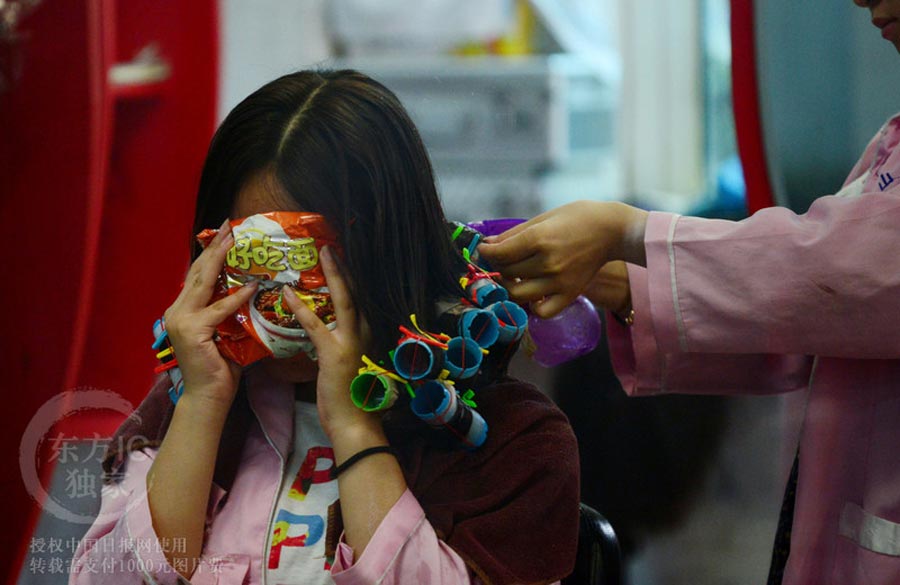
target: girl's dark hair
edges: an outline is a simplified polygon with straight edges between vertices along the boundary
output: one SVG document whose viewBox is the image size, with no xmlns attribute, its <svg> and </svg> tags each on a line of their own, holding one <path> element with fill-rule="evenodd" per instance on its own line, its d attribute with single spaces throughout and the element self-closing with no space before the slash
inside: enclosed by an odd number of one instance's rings
<svg viewBox="0 0 900 585">
<path fill-rule="evenodd" d="M 432 166 L 416 128 L 396 96 L 384 86 L 356 70 L 335 71 L 303 71 L 280 77 L 257 90 L 232 110 L 214 135 L 203 169 L 197 201 L 193 233 L 219 226 L 232 210 L 239 192 L 249 179 L 261 171 L 270 171 L 301 209 L 322 214 L 339 234 L 348 281 L 357 309 L 372 328 L 375 355 L 383 359 L 399 338 L 398 325 L 409 325 L 409 316 L 414 313 L 425 327 L 435 327 L 435 300 L 446 295 L 460 296 L 458 280 L 466 266 L 452 243 L 435 185 Z M 193 258 L 201 252 L 195 243 Z"/>
</svg>

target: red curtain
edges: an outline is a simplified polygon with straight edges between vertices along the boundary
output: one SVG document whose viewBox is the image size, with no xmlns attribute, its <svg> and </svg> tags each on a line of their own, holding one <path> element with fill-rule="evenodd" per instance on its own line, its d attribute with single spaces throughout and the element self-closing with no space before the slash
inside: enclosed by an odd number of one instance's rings
<svg viewBox="0 0 900 585">
<path fill-rule="evenodd" d="M 218 75 L 218 21 L 216 0 L 167 1 L 151 0 L 46 0 L 21 23 L 22 39 L 14 44 L 0 40 L 0 58 L 9 87 L 0 91 L 0 220 L 8 249 L 2 326 L 5 371 L 3 394 L 9 407 L 0 434 L 4 458 L 16 472 L 4 474 L 2 494 L 4 527 L 0 563 L 8 582 L 14 583 L 41 508 L 24 487 L 18 468 L 20 440 L 32 416 L 51 398 L 65 392 L 70 400 L 82 389 L 108 389 L 137 404 L 150 384 L 155 360 L 150 349 L 152 324 L 175 296 L 187 265 L 193 203 L 203 157 L 214 129 Z M 108 436 L 123 419 L 120 413 L 93 409 L 66 417 L 53 432 L 68 437 Z M 124 85 L 109 78 L 114 66 L 129 62 L 148 45 L 169 71 L 160 75 L 139 75 Z M 38 465 L 45 484 L 52 467 L 39 456 Z"/>
<path fill-rule="evenodd" d="M 774 205 L 771 185 L 767 164 L 760 106 L 756 54 L 754 6 L 753 0 L 731 0 L 731 21 L 733 104 L 738 146 L 747 188 L 747 200 L 748 212 L 752 214 L 760 209 Z"/>
</svg>

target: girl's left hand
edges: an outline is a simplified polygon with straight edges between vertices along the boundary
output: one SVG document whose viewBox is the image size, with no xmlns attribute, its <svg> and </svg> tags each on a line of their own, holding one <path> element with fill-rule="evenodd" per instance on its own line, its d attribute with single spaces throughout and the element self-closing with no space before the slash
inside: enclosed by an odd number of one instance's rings
<svg viewBox="0 0 900 585">
<path fill-rule="evenodd" d="M 380 417 L 363 411 L 353 404 L 350 397 L 350 384 L 357 374 L 361 363 L 361 358 L 369 342 L 368 326 L 357 312 L 352 299 L 334 255 L 327 246 L 320 251 L 320 259 L 335 310 L 336 326 L 332 331 L 294 294 L 285 287 L 284 299 L 315 346 L 318 357 L 317 404 L 320 421 L 327 435 L 335 442 L 335 433 L 348 433 L 373 431 L 381 432 Z"/>
</svg>

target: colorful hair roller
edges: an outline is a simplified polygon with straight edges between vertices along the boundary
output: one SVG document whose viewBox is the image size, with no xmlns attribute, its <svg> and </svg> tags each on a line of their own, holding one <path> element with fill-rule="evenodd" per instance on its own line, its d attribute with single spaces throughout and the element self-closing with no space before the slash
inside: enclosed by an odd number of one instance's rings
<svg viewBox="0 0 900 585">
<path fill-rule="evenodd" d="M 476 309 L 472 308 L 462 313 L 460 318 L 458 327 L 460 336 L 465 337 L 474 341 L 482 348 L 489 348 L 496 342 L 499 336 L 499 323 L 497 318 L 493 312 L 482 309 Z"/>
<path fill-rule="evenodd" d="M 480 259 L 477 249 L 478 244 L 481 243 L 482 234 L 468 226 L 461 223 L 452 222 L 449 224 L 452 229 L 451 239 L 459 250 L 467 262 L 478 264 Z"/>
<path fill-rule="evenodd" d="M 155 340 L 151 347 L 155 350 L 159 350 L 166 343 L 168 338 L 168 334 L 164 327 L 163 320 L 162 318 L 156 320 L 153 326 L 153 334 Z"/>
<path fill-rule="evenodd" d="M 400 342 L 393 352 L 393 364 L 398 375 L 407 380 L 419 380 L 425 378 L 437 378 L 442 369 L 444 362 L 444 351 L 418 338 L 408 338 Z"/>
<path fill-rule="evenodd" d="M 172 385 L 168 390 L 168 394 L 173 403 L 177 403 L 184 391 L 184 381 L 178 363 L 173 346 L 168 338 L 168 334 L 166 330 L 164 317 L 156 320 L 153 326 L 153 334 L 155 340 L 151 347 L 157 351 L 156 357 L 161 363 L 154 370 L 155 374 L 165 372 L 169 378 Z"/>
<path fill-rule="evenodd" d="M 439 310 L 443 309 L 439 318 L 439 323 L 443 330 L 454 332 L 460 336 L 471 339 L 483 348 L 489 348 L 497 341 L 499 334 L 499 322 L 492 312 L 461 303 L 451 304 L 439 304 Z"/>
<path fill-rule="evenodd" d="M 447 349 L 445 353 L 444 366 L 454 380 L 463 380 L 474 376 L 478 371 L 481 365 L 483 357 L 482 349 L 477 343 L 470 339 L 463 337 L 456 337 L 447 342 Z"/>
<path fill-rule="evenodd" d="M 525 310 L 517 304 L 511 301 L 506 300 L 492 304 L 486 308 L 497 318 L 499 323 L 498 332 L 498 343 L 506 344 L 518 341 L 526 331 L 528 323 L 528 316 Z"/>
<path fill-rule="evenodd" d="M 168 371 L 169 378 L 172 383 L 172 387 L 169 387 L 168 394 L 173 403 L 177 404 L 178 400 L 182 395 L 184 391 L 184 383 L 180 368 L 177 367 Z"/>
<path fill-rule="evenodd" d="M 398 382 L 387 375 L 375 372 L 362 372 L 351 383 L 350 389 L 351 399 L 356 406 L 366 412 L 372 412 L 385 410 L 391 407 L 399 396 Z"/>
<path fill-rule="evenodd" d="M 482 416 L 462 401 L 451 384 L 436 380 L 428 380 L 416 390 L 416 396 L 411 402 L 411 409 L 419 418 L 432 426 L 446 429 L 468 449 L 475 449 L 479 447 L 486 441 L 488 426 Z"/>
<path fill-rule="evenodd" d="M 506 289 L 489 278 L 479 278 L 469 282 L 466 289 L 467 298 L 479 307 L 485 307 L 494 303 L 508 300 L 508 294 Z"/>
</svg>

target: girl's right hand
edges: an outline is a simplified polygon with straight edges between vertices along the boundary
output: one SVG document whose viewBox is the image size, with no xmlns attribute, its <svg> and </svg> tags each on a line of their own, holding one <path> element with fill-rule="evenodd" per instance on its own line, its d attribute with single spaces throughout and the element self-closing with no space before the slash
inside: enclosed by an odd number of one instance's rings
<svg viewBox="0 0 900 585">
<path fill-rule="evenodd" d="M 217 326 L 251 298 L 257 287 L 255 280 L 215 303 L 209 304 L 218 276 L 224 263 L 227 252 L 235 242 L 226 219 L 215 237 L 190 267 L 180 294 L 164 314 L 165 326 L 184 380 L 184 395 L 208 402 L 213 406 L 223 406 L 227 412 L 235 395 L 242 367 L 224 358 L 213 341 Z"/>
</svg>

